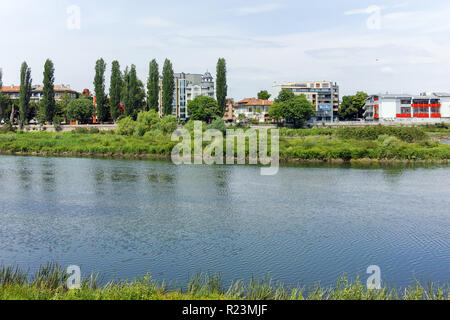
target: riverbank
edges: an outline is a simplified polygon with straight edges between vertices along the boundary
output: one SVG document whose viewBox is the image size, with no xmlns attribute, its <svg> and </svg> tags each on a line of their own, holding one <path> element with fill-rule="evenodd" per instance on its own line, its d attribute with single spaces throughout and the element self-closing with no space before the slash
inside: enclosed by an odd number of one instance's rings
<svg viewBox="0 0 450 320">
<path fill-rule="evenodd" d="M 285 129 L 280 129 L 280 161 L 285 163 L 322 162 L 338 163 L 355 161 L 365 163 L 412 162 L 427 163 L 448 163 L 450 159 L 450 145 L 441 143 L 438 137 L 445 137 L 450 133 L 449 129 L 430 128 L 380 127 L 360 128 L 322 129 L 318 128 L 301 130 Z M 81 131 L 52 133 L 48 132 L 21 132 L 0 134 L 0 154 L 15 155 L 78 157 L 124 158 L 137 159 L 164 159 L 169 160 L 172 150 L 178 142 L 172 142 L 169 135 L 164 135 L 159 132 L 149 132 L 142 136 L 133 135 L 129 136 L 120 135 L 112 131 L 85 130 Z"/>
<path fill-rule="evenodd" d="M 338 280 L 335 286 L 326 288 L 317 284 L 309 288 L 300 286 L 293 288 L 274 281 L 268 277 L 261 280 L 252 279 L 248 281 L 234 281 L 228 288 L 223 285 L 220 274 L 200 274 L 194 277 L 185 285 L 173 285 L 155 280 L 149 275 L 134 280 L 130 282 L 110 282 L 102 287 L 98 283 L 99 276 L 93 275 L 81 281 L 81 290 L 67 290 L 67 283 L 68 275 L 56 264 L 49 264 L 44 266 L 32 277 L 16 268 L 0 268 L 0 300 L 450 300 L 450 292 L 448 286 L 442 286 L 435 284 L 430 284 L 423 286 L 419 283 L 413 284 L 407 288 L 393 288 L 385 286 L 378 290 L 368 290 L 364 284 L 358 279 L 351 281 L 345 276 Z"/>
</svg>

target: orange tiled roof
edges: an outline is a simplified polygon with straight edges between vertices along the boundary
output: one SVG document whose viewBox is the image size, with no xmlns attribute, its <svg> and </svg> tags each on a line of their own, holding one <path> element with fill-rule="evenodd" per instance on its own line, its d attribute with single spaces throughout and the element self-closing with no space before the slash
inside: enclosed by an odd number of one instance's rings
<svg viewBox="0 0 450 320">
<path fill-rule="evenodd" d="M 20 86 L 3 86 L 1 91 L 4 93 L 19 93 L 20 91 Z"/>
<path fill-rule="evenodd" d="M 246 98 L 248 99 L 243 99 L 243 100 L 236 103 L 237 106 L 269 106 L 273 105 L 273 101 L 267 100 L 258 99 L 254 98 Z"/>
<path fill-rule="evenodd" d="M 20 91 L 20 86 L 3 86 L 1 91 L 4 93 L 19 93 Z M 76 93 L 76 91 L 70 88 L 61 86 L 62 85 L 55 85 L 54 88 L 55 92 L 67 92 Z M 43 91 L 43 86 L 39 86 L 37 87 L 33 87 L 32 90 L 34 92 L 39 92 Z"/>
</svg>

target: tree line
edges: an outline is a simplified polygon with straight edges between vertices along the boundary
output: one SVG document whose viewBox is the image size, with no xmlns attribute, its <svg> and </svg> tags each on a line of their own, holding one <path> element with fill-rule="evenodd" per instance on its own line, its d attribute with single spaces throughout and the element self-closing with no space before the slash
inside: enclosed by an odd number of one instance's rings
<svg viewBox="0 0 450 320">
<path fill-rule="evenodd" d="M 82 94 L 78 99 L 73 99 L 65 93 L 57 102 L 55 98 L 54 84 L 55 80 L 54 76 L 55 68 L 53 62 L 48 58 L 45 63 L 42 98 L 38 104 L 31 101 L 32 89 L 31 70 L 24 61 L 20 71 L 20 88 L 19 99 L 11 99 L 0 91 L 0 120 L 13 125 L 17 121 L 21 129 L 33 119 L 41 123 L 58 123 L 63 119 L 67 119 L 88 122 L 95 115 L 100 123 L 110 120 L 116 123 L 120 116 L 130 117 L 135 120 L 140 111 L 148 111 L 153 110 L 159 113 L 160 103 L 162 116 L 172 115 L 174 98 L 175 80 L 172 62 L 167 58 L 164 62 L 161 76 L 159 70 L 159 66 L 155 58 L 150 62 L 146 89 L 143 82 L 137 76 L 136 65 L 127 66 L 122 72 L 119 61 L 112 61 L 109 92 L 106 94 L 105 76 L 107 65 L 102 57 L 95 62 L 95 74 L 93 83 L 95 96 L 95 108 L 91 96 Z M 218 109 L 217 115 L 224 114 L 226 107 L 227 88 L 226 62 L 224 58 L 219 58 L 217 65 L 216 96 L 217 100 L 210 98 L 217 103 Z M 0 89 L 2 86 L 2 73 L 0 69 Z M 160 78 L 162 94 L 160 98 Z M 212 102 L 208 98 L 208 103 Z"/>
</svg>

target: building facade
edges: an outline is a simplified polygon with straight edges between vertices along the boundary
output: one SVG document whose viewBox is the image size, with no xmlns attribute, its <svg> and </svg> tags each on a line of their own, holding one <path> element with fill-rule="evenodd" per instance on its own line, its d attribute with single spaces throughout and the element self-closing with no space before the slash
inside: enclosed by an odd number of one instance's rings
<svg viewBox="0 0 450 320">
<path fill-rule="evenodd" d="M 64 94 L 69 94 L 70 98 L 74 99 L 78 98 L 79 94 L 77 91 L 73 90 L 67 85 L 54 85 L 55 97 L 55 101 L 59 101 L 63 98 Z M 20 86 L 10 85 L 12 86 L 8 86 L 2 87 L 2 93 L 9 96 L 12 99 L 19 99 L 20 95 Z M 36 85 L 32 87 L 30 102 L 38 102 L 42 100 L 43 96 L 43 86 L 39 86 Z"/>
<path fill-rule="evenodd" d="M 236 120 L 243 117 L 247 120 L 257 121 L 261 123 L 268 122 L 270 121 L 268 113 L 270 108 L 273 104 L 273 101 L 257 99 L 255 98 L 248 98 L 250 99 L 245 99 L 234 104 L 233 109 L 233 115 Z"/>
<path fill-rule="evenodd" d="M 422 122 L 431 122 L 446 121 L 450 120 L 450 94 L 446 93 L 430 93 L 416 96 L 405 94 L 380 94 L 370 96 L 366 101 L 364 117 L 368 121 Z"/>
<path fill-rule="evenodd" d="M 188 102 L 194 99 L 198 96 L 203 96 L 214 97 L 215 93 L 215 87 L 214 80 L 210 73 L 206 72 L 205 74 L 198 74 L 174 73 L 175 90 L 174 88 L 173 110 L 172 115 L 178 118 L 178 120 L 185 121 L 189 118 L 187 107 Z M 159 103 L 159 111 L 161 116 L 163 115 L 162 104 L 162 78 L 160 78 Z"/>
<path fill-rule="evenodd" d="M 307 81 L 305 82 L 294 82 L 274 83 L 273 88 L 273 98 L 277 97 L 282 90 L 289 90 L 296 95 L 305 95 L 308 101 L 314 105 L 316 109 L 315 121 L 334 121 L 335 115 L 339 110 L 340 105 L 339 100 L 340 98 L 339 87 L 336 83 L 329 81 Z"/>
</svg>

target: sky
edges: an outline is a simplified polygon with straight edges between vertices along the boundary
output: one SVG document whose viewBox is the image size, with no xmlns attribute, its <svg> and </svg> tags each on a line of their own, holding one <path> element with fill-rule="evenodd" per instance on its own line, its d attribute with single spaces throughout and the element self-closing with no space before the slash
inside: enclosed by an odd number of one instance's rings
<svg viewBox="0 0 450 320">
<path fill-rule="evenodd" d="M 255 97 L 260 90 L 272 91 L 273 83 L 287 81 L 316 81 L 325 80 L 337 82 L 341 89 L 341 96 L 363 91 L 371 94 L 388 92 L 393 93 L 450 92 L 450 4 L 448 0 L 418 1 L 332 0 L 310 1 L 273 0 L 181 1 L 131 0 L 127 1 L 105 0 L 88 1 L 82 0 L 18 0 L 12 1 L 0 0 L 0 26 L 3 35 L 0 44 L 0 67 L 3 71 L 3 85 L 18 84 L 20 65 L 25 60 L 32 69 L 33 83 L 41 84 L 44 62 L 49 57 L 55 64 L 55 83 L 66 84 L 79 91 L 93 87 L 95 61 L 102 56 L 108 64 L 107 83 L 109 88 L 110 65 L 113 60 L 118 60 L 122 68 L 135 63 L 140 80 L 147 81 L 149 61 L 156 58 L 161 68 L 166 57 L 173 62 L 175 72 L 202 73 L 209 71 L 215 75 L 217 59 L 224 56 L 228 69 L 228 96 L 237 100 L 248 97 Z"/>
</svg>

